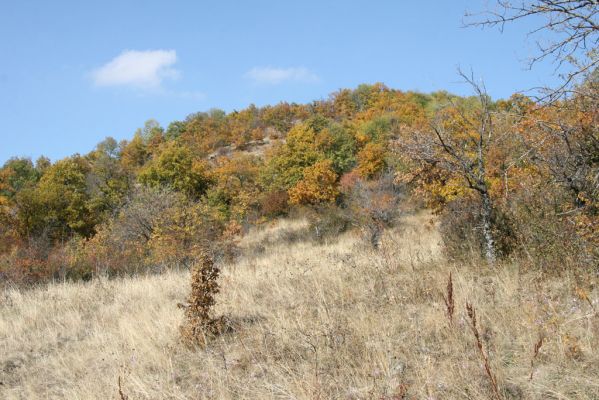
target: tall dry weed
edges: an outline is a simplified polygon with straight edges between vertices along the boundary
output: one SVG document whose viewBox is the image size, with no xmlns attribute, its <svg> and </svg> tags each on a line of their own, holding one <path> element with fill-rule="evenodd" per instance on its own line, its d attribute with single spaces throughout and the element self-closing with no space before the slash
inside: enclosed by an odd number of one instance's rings
<svg viewBox="0 0 599 400">
<path fill-rule="evenodd" d="M 502 398 L 499 392 L 496 376 L 493 374 L 490 363 L 489 358 L 484 349 L 480 334 L 478 328 L 477 324 L 476 309 L 472 304 L 467 302 L 466 305 L 467 314 L 470 321 L 470 326 L 472 331 L 475 338 L 477 348 L 480 355 L 483 361 L 485 372 L 490 382 L 492 389 L 493 393 L 493 397 L 497 400 L 501 400 Z"/>
<path fill-rule="evenodd" d="M 118 381 L 118 389 L 119 399 L 122 400 L 129 400 L 129 398 L 124 392 L 122 386 L 121 377 L 119 374 Z"/>
<path fill-rule="evenodd" d="M 531 370 L 530 374 L 529 381 L 532 381 L 534 372 L 534 363 L 538 356 L 540 349 L 542 346 L 544 342 L 545 336 L 541 333 L 539 336 L 539 338 L 535 344 L 533 350 L 533 355 L 532 355 L 530 364 Z"/>
<path fill-rule="evenodd" d="M 450 326 L 453 325 L 453 319 L 455 308 L 455 301 L 454 297 L 453 284 L 452 274 L 450 271 L 446 288 L 446 293 L 443 297 L 446 307 L 446 311 Z"/>
</svg>

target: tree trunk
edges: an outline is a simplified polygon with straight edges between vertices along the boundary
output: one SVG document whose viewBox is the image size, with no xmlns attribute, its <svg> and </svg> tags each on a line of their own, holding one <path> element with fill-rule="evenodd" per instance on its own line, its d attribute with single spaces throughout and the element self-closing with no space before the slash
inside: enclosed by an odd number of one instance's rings
<svg viewBox="0 0 599 400">
<path fill-rule="evenodd" d="M 485 243 L 485 255 L 486 259 L 489 264 L 493 264 L 496 260 L 496 254 L 495 243 L 492 234 L 492 212 L 493 210 L 491 200 L 488 191 L 484 191 L 480 193 L 482 202 L 482 222 L 483 236 Z"/>
</svg>

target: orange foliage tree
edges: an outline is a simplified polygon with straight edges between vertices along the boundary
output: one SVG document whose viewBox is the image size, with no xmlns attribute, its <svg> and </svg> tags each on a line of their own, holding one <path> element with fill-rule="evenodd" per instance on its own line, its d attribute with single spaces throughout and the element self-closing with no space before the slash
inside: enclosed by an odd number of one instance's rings
<svg viewBox="0 0 599 400">
<path fill-rule="evenodd" d="M 318 162 L 312 166 L 306 168 L 303 172 L 303 178 L 294 186 L 288 191 L 291 204 L 309 204 L 313 205 L 317 204 L 334 202 L 339 193 L 336 186 L 337 176 L 332 167 L 332 162 L 327 159 Z"/>
</svg>

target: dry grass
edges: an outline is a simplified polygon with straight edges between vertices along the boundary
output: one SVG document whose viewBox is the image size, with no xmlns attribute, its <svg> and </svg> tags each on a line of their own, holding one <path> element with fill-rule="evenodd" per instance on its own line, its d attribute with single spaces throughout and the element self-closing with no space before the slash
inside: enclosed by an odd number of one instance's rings
<svg viewBox="0 0 599 400">
<path fill-rule="evenodd" d="M 236 330 L 213 339 L 204 350 L 187 348 L 178 337 L 184 311 L 175 306 L 188 296 L 189 274 L 173 272 L 158 276 L 86 283 L 56 284 L 30 291 L 7 290 L 0 295 L 0 399 L 271 399 L 488 399 L 494 396 L 465 312 L 466 301 L 476 305 L 480 339 L 497 382 L 499 395 L 505 399 L 599 399 L 599 318 L 589 304 L 597 304 L 598 288 L 585 287 L 589 303 L 575 294 L 585 278 L 569 274 L 552 278 L 506 265 L 494 272 L 485 267 L 447 265 L 440 257 L 438 235 L 426 216 L 406 218 L 404 232 L 387 232 L 377 253 L 349 234 L 323 247 L 307 242 L 288 243 L 291 230 L 306 228 L 298 221 L 249 235 L 244 246 L 254 249 L 257 243 L 269 243 L 259 251 L 253 251 L 234 265 L 223 265 L 215 313 L 236 322 Z M 443 296 L 450 271 L 452 275 L 452 296 L 456 306 L 452 325 L 447 323 L 447 309 Z M 532 351 L 542 333 L 545 339 L 531 363 Z M 535 376 L 530 380 L 532 364 Z"/>
</svg>

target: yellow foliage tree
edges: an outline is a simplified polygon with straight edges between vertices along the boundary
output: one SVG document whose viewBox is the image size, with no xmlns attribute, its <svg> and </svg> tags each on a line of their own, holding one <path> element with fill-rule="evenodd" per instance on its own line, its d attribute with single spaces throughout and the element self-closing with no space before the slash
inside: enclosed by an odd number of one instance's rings
<svg viewBox="0 0 599 400">
<path fill-rule="evenodd" d="M 385 159 L 386 151 L 382 144 L 370 142 L 366 144 L 362 150 L 357 155 L 358 162 L 357 171 L 361 177 L 368 178 L 372 178 L 381 172 L 385 166 Z"/>
<path fill-rule="evenodd" d="M 331 160 L 326 159 L 316 163 L 312 166 L 306 168 L 303 173 L 303 178 L 293 187 L 289 191 L 290 204 L 310 204 L 331 203 L 335 201 L 339 193 L 336 186 L 337 174 L 334 172 Z"/>
</svg>

